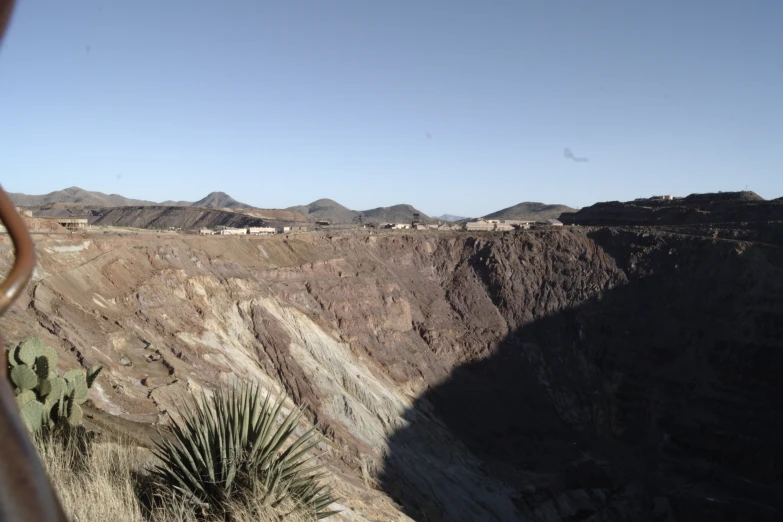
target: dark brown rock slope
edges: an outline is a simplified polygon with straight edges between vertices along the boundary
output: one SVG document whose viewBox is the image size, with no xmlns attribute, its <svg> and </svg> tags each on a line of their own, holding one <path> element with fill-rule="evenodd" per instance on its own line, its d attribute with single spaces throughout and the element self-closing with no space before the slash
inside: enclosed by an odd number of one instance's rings
<svg viewBox="0 0 783 522">
<path fill-rule="evenodd" d="M 577 212 L 564 212 L 559 218 L 563 223 L 585 226 L 614 226 L 637 225 L 656 226 L 667 225 L 720 224 L 783 222 L 783 203 L 780 199 L 767 201 L 752 192 L 728 192 L 720 193 L 692 194 L 686 197 L 673 200 L 640 199 L 626 202 L 615 201 L 598 203 L 581 209 Z"/>
<path fill-rule="evenodd" d="M 479 280 L 492 304 L 481 305 L 484 317 L 500 316 L 510 331 L 487 358 L 458 367 L 445 382 L 427 391 L 407 414 L 410 424 L 392 437 L 383 482 L 417 520 L 779 520 L 783 514 L 783 417 L 783 387 L 778 379 L 783 367 L 783 252 L 779 247 L 669 235 L 654 231 L 600 229 L 577 235 L 550 236 L 540 243 L 520 238 L 494 241 L 476 250 L 461 281 Z M 428 440 L 426 424 L 435 417 L 481 461 L 484 472 L 507 489 L 494 503 L 474 506 L 453 450 Z M 418 447 L 418 458 L 411 458 L 410 447 Z"/>
<path fill-rule="evenodd" d="M 100 209 L 91 219 L 91 224 L 99 226 L 118 226 L 144 228 L 166 228 L 197 229 L 203 227 L 214 227 L 218 226 L 235 227 L 265 226 L 265 220 L 241 213 L 207 208 L 182 207 L 142 206 L 125 206 Z"/>
</svg>

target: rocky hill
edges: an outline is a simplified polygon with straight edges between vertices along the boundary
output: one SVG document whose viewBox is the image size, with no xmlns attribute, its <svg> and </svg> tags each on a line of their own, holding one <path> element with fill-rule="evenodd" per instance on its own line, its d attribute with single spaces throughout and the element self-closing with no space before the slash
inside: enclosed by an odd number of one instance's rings
<svg viewBox="0 0 783 522">
<path fill-rule="evenodd" d="M 592 225 L 677 225 L 741 223 L 752 223 L 763 224 L 774 221 L 783 221 L 783 201 L 778 199 L 767 201 L 751 191 L 718 193 L 692 194 L 684 198 L 677 198 L 673 200 L 649 199 L 641 199 L 625 202 L 616 201 L 599 203 L 581 209 L 577 212 L 563 213 L 560 218 L 565 224 Z"/>
<path fill-rule="evenodd" d="M 699 236 L 677 230 L 581 227 L 490 236 L 465 233 L 363 234 L 256 237 L 132 236 L 36 237 L 40 261 L 27 295 L 4 317 L 3 332 L 9 345 L 34 334 L 58 349 L 65 368 L 103 363 L 106 368 L 90 395 L 94 411 L 140 425 L 164 422 L 173 406 L 195 391 L 243 378 L 286 394 L 290 405 L 302 405 L 327 438 L 322 456 L 346 511 L 341 520 L 372 521 L 415 520 L 444 521 L 681 521 L 780 520 L 783 509 L 780 478 L 783 450 L 783 394 L 779 376 L 783 370 L 783 249 L 780 244 Z M 7 271 L 13 259 L 9 238 L 0 236 L 0 270 Z"/>
<path fill-rule="evenodd" d="M 538 221 L 553 218 L 557 219 L 563 212 L 573 212 L 576 210 L 565 205 L 553 204 L 546 204 L 535 202 L 524 202 L 492 213 L 483 217 L 486 219 L 493 219 L 506 220 L 504 219 L 519 220 Z"/>
<path fill-rule="evenodd" d="M 196 207 L 217 208 L 228 208 L 232 209 L 245 208 L 250 208 L 251 206 L 240 202 L 234 199 L 224 192 L 212 192 L 202 199 L 191 204 L 190 206 Z"/>
<path fill-rule="evenodd" d="M 307 216 L 311 221 L 326 220 L 333 224 L 348 224 L 361 222 L 366 223 L 410 223 L 415 213 L 419 213 L 421 222 L 428 223 L 436 221 L 410 205 L 402 204 L 389 207 L 380 207 L 363 211 L 351 210 L 331 199 L 321 199 L 309 204 L 291 207 L 286 210 L 300 212 Z"/>
<path fill-rule="evenodd" d="M 682 199 L 686 201 L 756 201 L 766 201 L 762 197 L 752 191 L 738 191 L 736 192 L 701 193 L 691 194 Z"/>
<path fill-rule="evenodd" d="M 358 212 L 349 209 L 331 199 L 320 199 L 307 205 L 301 205 L 287 208 L 291 211 L 299 212 L 306 216 L 312 221 L 324 220 L 333 223 L 355 223 L 358 217 Z"/>
<path fill-rule="evenodd" d="M 380 207 L 373 209 L 361 211 L 362 216 L 365 223 L 411 223 L 415 214 L 419 213 L 419 220 L 423 223 L 437 222 L 412 206 L 405 204 L 401 204 L 388 207 Z"/>
</svg>

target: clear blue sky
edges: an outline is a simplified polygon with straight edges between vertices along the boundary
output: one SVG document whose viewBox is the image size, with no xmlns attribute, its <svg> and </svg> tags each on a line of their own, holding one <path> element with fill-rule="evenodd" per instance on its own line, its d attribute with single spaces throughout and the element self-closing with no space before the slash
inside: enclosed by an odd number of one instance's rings
<svg viewBox="0 0 783 522">
<path fill-rule="evenodd" d="M 223 190 L 237 199 L 260 207 L 281 208 L 328 196 L 356 210 L 407 202 L 430 214 L 481 215 L 525 200 L 585 206 L 594 202 L 666 193 L 750 189 L 769 199 L 783 195 L 783 1 L 651 1 L 284 0 L 145 0 L 139 1 L 21 0 L 0 53 L 0 180 L 8 191 L 40 194 L 71 186 L 151 200 L 197 200 L 213 190 Z M 588 162 L 566 159 L 564 148 Z"/>
</svg>

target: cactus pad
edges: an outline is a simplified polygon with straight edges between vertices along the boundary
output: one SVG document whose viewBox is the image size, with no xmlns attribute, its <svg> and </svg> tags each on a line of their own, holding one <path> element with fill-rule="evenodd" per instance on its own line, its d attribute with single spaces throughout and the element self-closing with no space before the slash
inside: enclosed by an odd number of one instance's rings
<svg viewBox="0 0 783 522">
<path fill-rule="evenodd" d="M 33 370 L 28 365 L 23 364 L 13 367 L 11 374 L 11 380 L 20 390 L 33 390 L 38 384 L 38 378 Z"/>
<path fill-rule="evenodd" d="M 49 359 L 45 356 L 38 356 L 35 360 L 35 364 L 33 368 L 38 378 L 42 380 L 47 379 L 49 375 L 50 371 Z"/>
<path fill-rule="evenodd" d="M 16 355 L 19 362 L 26 364 L 31 367 L 35 364 L 35 360 L 36 358 L 45 354 L 45 346 L 42 340 L 36 337 L 25 340 L 25 341 L 20 344 Z"/>
<path fill-rule="evenodd" d="M 77 377 L 69 381 L 68 382 L 68 391 L 75 403 L 82 404 L 87 398 L 88 394 L 88 388 L 84 374 L 80 373 Z"/>
<path fill-rule="evenodd" d="M 62 377 L 70 384 L 74 380 L 79 378 L 79 376 L 83 376 L 82 370 L 80 369 L 73 369 L 64 373 Z"/>
<path fill-rule="evenodd" d="M 31 400 L 22 407 L 20 411 L 22 419 L 31 431 L 36 431 L 40 430 L 45 419 L 46 410 L 44 405 L 36 400 Z"/>
<path fill-rule="evenodd" d="M 17 404 L 20 409 L 24 407 L 28 402 L 36 400 L 36 396 L 34 392 L 30 390 L 24 390 L 18 395 L 16 397 Z"/>
<path fill-rule="evenodd" d="M 78 404 L 72 404 L 71 406 L 70 413 L 68 417 L 68 423 L 72 426 L 76 426 L 81 425 L 83 417 L 83 412 L 81 408 Z"/>
<path fill-rule="evenodd" d="M 52 378 L 57 376 L 57 368 L 59 360 L 59 357 L 55 349 L 45 344 L 43 348 L 43 355 L 48 361 L 49 369 L 49 373 L 48 377 Z"/>
<path fill-rule="evenodd" d="M 43 396 L 51 396 L 56 399 L 60 396 L 62 392 L 66 391 L 67 387 L 67 383 L 64 379 L 60 377 L 55 377 L 57 378 L 47 379 L 41 382 L 40 389 L 40 394 Z"/>
</svg>

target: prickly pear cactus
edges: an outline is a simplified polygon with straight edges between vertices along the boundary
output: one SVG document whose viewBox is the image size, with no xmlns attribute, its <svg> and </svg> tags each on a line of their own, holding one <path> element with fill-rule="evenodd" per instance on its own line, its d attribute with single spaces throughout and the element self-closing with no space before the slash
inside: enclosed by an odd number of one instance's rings
<svg viewBox="0 0 783 522">
<path fill-rule="evenodd" d="M 25 340 L 8 353 L 8 374 L 17 394 L 17 401 L 23 420 L 30 430 L 36 431 L 45 426 L 53 427 L 59 423 L 66 423 L 71 426 L 80 426 L 83 419 L 83 411 L 80 405 L 86 401 L 89 390 L 102 369 L 102 365 L 96 365 L 87 370 L 76 369 L 65 372 L 61 378 L 57 372 L 58 356 L 54 349 L 46 345 L 38 337 Z"/>
</svg>

